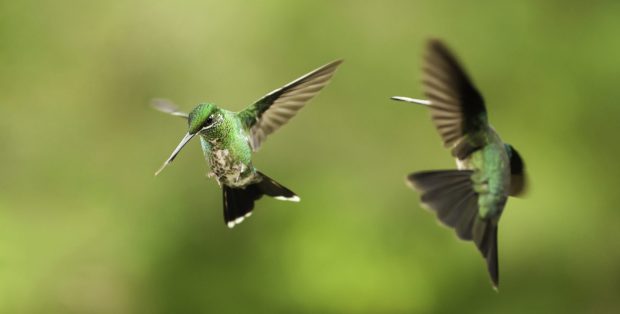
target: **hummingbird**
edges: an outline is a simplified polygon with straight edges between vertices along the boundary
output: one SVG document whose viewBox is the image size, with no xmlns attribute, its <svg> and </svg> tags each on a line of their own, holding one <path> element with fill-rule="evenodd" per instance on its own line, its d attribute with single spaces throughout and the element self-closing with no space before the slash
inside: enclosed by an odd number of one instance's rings
<svg viewBox="0 0 620 314">
<path fill-rule="evenodd" d="M 255 202 L 264 195 L 280 200 L 299 202 L 300 198 L 292 191 L 256 169 L 252 162 L 252 154 L 258 150 L 269 135 L 288 122 L 308 101 L 319 93 L 329 82 L 342 60 L 335 60 L 267 94 L 242 111 L 234 112 L 223 109 L 212 103 L 199 103 L 189 114 L 179 110 L 177 106 L 168 100 L 156 99 L 152 101 L 152 106 L 162 112 L 185 119 L 188 123 L 188 131 L 169 157 L 155 174 L 157 175 L 174 160 L 184 146 L 193 138 L 198 135 L 204 155 L 210 167 L 209 177 L 214 177 L 223 192 L 224 220 L 228 227 L 232 228 L 251 215 Z"/>
<path fill-rule="evenodd" d="M 421 202 L 423 206 L 435 212 L 439 221 L 454 230 L 460 239 L 474 242 L 477 248 L 485 259 L 494 289 L 498 290 L 499 278 L 497 238 L 499 221 L 509 196 L 520 196 L 526 191 L 526 179 L 524 162 L 515 148 L 503 141 L 488 121 L 486 106 L 482 96 L 454 55 L 440 40 L 433 39 L 428 41 L 422 69 L 423 74 L 422 85 L 427 99 L 418 99 L 396 96 L 391 99 L 418 104 L 429 108 L 432 120 L 446 148 L 450 149 L 452 156 L 456 158 L 457 170 L 418 171 L 407 176 L 407 183 L 421 194 Z"/>
</svg>

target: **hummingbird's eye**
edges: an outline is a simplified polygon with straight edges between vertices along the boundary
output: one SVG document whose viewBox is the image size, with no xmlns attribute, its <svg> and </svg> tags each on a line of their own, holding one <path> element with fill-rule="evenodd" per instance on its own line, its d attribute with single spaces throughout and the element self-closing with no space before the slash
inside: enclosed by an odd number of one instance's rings
<svg viewBox="0 0 620 314">
<path fill-rule="evenodd" d="M 205 126 L 208 126 L 212 124 L 214 120 L 213 116 L 209 116 L 205 122 Z"/>
</svg>

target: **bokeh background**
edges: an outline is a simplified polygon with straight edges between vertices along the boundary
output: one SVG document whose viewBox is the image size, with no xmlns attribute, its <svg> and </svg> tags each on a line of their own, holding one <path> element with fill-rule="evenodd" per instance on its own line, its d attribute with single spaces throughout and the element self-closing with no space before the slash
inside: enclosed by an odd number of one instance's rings
<svg viewBox="0 0 620 314">
<path fill-rule="evenodd" d="M 620 169 L 617 165 L 619 124 L 620 2 L 616 1 L 282 1 L 0 1 L 0 313 L 618 313 L 620 309 Z M 471 243 L 462 242 L 419 206 L 418 195 L 403 184 L 405 175 L 415 170 L 455 168 L 423 108 L 389 100 L 389 95 L 421 96 L 419 67 L 426 38 L 441 37 L 455 50 L 486 98 L 491 121 L 506 141 L 512 143 L 525 158 L 532 186 L 526 199 L 510 199 L 500 225 L 500 293 L 492 291 L 483 261 Z M 200 101 L 212 101 L 231 110 L 240 110 L 264 94 L 337 57 L 346 59 L 331 84 L 286 126 L 270 137 L 255 158 L 255 166 L 301 195 L 301 204 L 261 199 L 252 218 L 230 231 L 223 223 L 221 193 L 215 182 L 206 178 L 207 167 L 197 141 L 186 148 L 172 166 L 156 178 L 152 175 L 186 132 L 184 121 L 151 110 L 147 103 L 153 97 L 169 97 L 187 111 Z"/>
</svg>

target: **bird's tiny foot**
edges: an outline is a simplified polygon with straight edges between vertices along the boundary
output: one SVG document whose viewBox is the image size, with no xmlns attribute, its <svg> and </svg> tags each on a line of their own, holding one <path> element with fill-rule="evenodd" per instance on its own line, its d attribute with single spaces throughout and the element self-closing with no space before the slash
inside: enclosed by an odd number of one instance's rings
<svg viewBox="0 0 620 314">
<path fill-rule="evenodd" d="M 214 178 L 220 188 L 222 187 L 222 185 L 218 176 L 213 172 L 209 172 L 208 174 L 207 172 L 207 177 L 210 178 Z"/>
</svg>

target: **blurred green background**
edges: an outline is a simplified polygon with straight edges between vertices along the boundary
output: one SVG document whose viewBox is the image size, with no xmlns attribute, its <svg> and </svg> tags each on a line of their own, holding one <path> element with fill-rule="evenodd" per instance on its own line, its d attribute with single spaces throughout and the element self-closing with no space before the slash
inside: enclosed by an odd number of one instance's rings
<svg viewBox="0 0 620 314">
<path fill-rule="evenodd" d="M 618 1 L 392 1 L 66 1 L 0 1 L 0 313 L 617 313 L 620 309 L 620 204 L 618 154 L 620 23 Z M 403 184 L 405 175 L 415 170 L 455 168 L 423 108 L 388 100 L 393 95 L 420 97 L 420 62 L 426 38 L 441 37 L 454 49 L 485 96 L 493 125 L 524 156 L 532 184 L 527 199 L 510 199 L 500 225 L 500 294 L 492 291 L 482 258 L 471 243 L 459 242 L 450 230 L 438 226 L 433 215 L 419 208 L 418 195 Z M 151 110 L 147 104 L 152 97 L 167 97 L 189 111 L 197 102 L 210 101 L 238 111 L 264 94 L 337 57 L 346 59 L 331 84 L 286 126 L 270 137 L 255 158 L 256 167 L 301 195 L 301 204 L 261 199 L 252 218 L 231 231 L 223 224 L 221 192 L 214 182 L 205 178 L 207 167 L 197 141 L 184 150 L 174 164 L 157 178 L 152 175 L 186 132 L 185 122 Z"/>
</svg>

